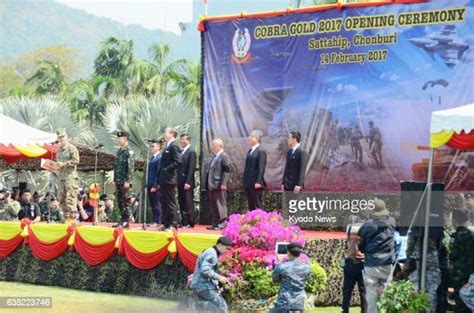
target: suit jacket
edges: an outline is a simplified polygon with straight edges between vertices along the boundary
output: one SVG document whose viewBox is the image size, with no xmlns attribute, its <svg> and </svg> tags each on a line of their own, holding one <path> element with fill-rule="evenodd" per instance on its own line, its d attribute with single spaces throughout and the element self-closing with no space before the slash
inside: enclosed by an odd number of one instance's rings
<svg viewBox="0 0 474 313">
<path fill-rule="evenodd" d="M 308 157 L 307 152 L 299 147 L 292 154 L 292 149 L 289 150 L 287 154 L 285 167 L 282 184 L 289 190 L 293 190 L 295 186 L 300 186 L 304 189 L 304 181 L 306 168 Z"/>
<path fill-rule="evenodd" d="M 168 184 L 173 185 L 177 185 L 178 181 L 178 174 L 177 170 L 181 162 L 180 159 L 181 150 L 176 143 L 176 141 L 174 141 L 163 151 L 159 169 L 158 180 L 160 185 Z"/>
<path fill-rule="evenodd" d="M 231 164 L 229 156 L 224 152 L 222 152 L 213 163 L 213 159 L 211 159 L 209 167 L 207 171 L 206 178 L 206 190 L 220 190 L 220 185 L 227 185 L 230 177 L 230 168 Z"/>
<path fill-rule="evenodd" d="M 247 155 L 245 162 L 245 167 L 243 177 L 243 185 L 247 188 L 253 189 L 255 183 L 259 183 L 263 186 L 266 186 L 264 176 L 266 164 L 266 151 L 259 145 L 250 155 L 250 149 Z"/>
<path fill-rule="evenodd" d="M 161 153 L 156 156 L 157 157 L 152 157 L 149 162 L 148 164 L 147 187 L 156 187 L 158 184 L 158 177 L 162 154 Z"/>
<path fill-rule="evenodd" d="M 181 164 L 179 168 L 178 184 L 178 188 L 184 188 L 184 185 L 187 184 L 194 186 L 194 181 L 195 181 L 194 177 L 196 166 L 197 159 L 196 152 L 190 146 L 185 152 L 181 154 Z"/>
</svg>

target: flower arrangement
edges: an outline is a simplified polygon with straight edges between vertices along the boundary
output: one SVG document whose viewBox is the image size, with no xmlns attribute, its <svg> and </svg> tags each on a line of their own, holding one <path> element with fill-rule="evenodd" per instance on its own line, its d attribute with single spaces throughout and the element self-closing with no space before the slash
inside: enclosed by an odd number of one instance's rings
<svg viewBox="0 0 474 313">
<path fill-rule="evenodd" d="M 275 247 L 277 242 L 296 242 L 305 247 L 305 241 L 302 237 L 302 230 L 298 226 L 286 224 L 279 212 L 267 212 L 259 209 L 246 213 L 245 215 L 235 214 L 231 215 L 222 234 L 232 239 L 234 245 L 226 254 L 221 256 L 220 263 L 220 272 L 230 280 L 227 289 L 227 298 L 232 302 L 253 299 L 261 301 L 275 297 L 280 286 L 272 281 L 272 269 L 276 262 Z M 312 262 L 312 271 L 318 275 L 315 281 L 311 283 L 311 287 L 308 291 L 312 292 L 324 285 L 327 279 L 325 271 L 316 262 Z M 299 257 L 304 261 L 309 263 L 309 258 L 303 254 Z M 320 276 L 322 269 L 324 278 L 322 283 Z"/>
</svg>

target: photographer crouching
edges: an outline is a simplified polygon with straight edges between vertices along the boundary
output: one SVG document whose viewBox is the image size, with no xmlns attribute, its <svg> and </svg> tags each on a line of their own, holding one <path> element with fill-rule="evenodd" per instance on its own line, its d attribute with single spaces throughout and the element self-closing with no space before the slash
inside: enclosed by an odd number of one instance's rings
<svg viewBox="0 0 474 313">
<path fill-rule="evenodd" d="M 219 291 L 219 283 L 224 285 L 228 283 L 228 281 L 225 277 L 218 274 L 218 260 L 219 256 L 226 253 L 227 251 L 233 244 L 231 239 L 222 235 L 215 245 L 201 253 L 197 260 L 195 269 L 189 287 L 195 290 L 199 300 L 205 303 L 206 307 L 206 311 L 219 312 L 228 312 L 227 304 Z"/>
</svg>

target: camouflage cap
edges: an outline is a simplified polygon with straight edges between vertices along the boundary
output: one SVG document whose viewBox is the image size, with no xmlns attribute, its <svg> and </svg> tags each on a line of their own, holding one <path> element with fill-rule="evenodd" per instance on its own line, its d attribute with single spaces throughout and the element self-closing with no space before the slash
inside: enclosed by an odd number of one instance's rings
<svg viewBox="0 0 474 313">
<path fill-rule="evenodd" d="M 63 128 L 60 128 L 56 130 L 56 133 L 57 137 L 63 137 L 67 135 L 66 132 L 67 131 Z"/>
<path fill-rule="evenodd" d="M 117 133 L 117 137 L 124 137 L 129 138 L 129 133 L 125 131 L 118 131 Z"/>
</svg>

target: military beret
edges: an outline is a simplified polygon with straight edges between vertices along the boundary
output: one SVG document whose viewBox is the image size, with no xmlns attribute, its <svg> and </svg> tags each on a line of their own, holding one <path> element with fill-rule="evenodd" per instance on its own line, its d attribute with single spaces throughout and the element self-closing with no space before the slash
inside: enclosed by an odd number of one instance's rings
<svg viewBox="0 0 474 313">
<path fill-rule="evenodd" d="M 125 131 L 120 131 L 118 132 L 117 133 L 117 137 L 124 137 L 129 138 L 129 133 Z"/>
<path fill-rule="evenodd" d="M 62 137 L 66 136 L 66 130 L 63 128 L 58 129 L 56 130 L 56 134 L 58 137 Z"/>
<path fill-rule="evenodd" d="M 296 243 L 291 243 L 287 245 L 287 250 L 291 252 L 301 252 L 299 253 L 303 252 L 303 250 L 302 246 Z"/>
</svg>

